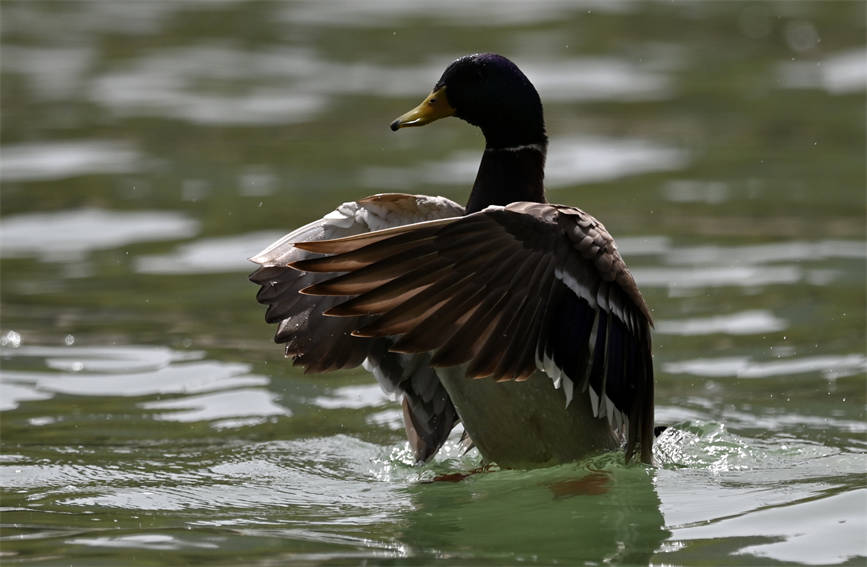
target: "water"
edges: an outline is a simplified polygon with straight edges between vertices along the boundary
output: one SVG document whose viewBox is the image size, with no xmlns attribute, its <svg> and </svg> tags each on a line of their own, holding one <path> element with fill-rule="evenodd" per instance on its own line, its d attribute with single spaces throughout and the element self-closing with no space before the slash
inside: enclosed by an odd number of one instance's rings
<svg viewBox="0 0 867 567">
<path fill-rule="evenodd" d="M 369 563 L 714 565 L 863 564 L 867 555 L 867 460 L 865 312 L 865 97 L 867 68 L 863 2 L 770 3 L 506 2 L 494 8 L 466 3 L 6 2 L 2 6 L 0 287 L 1 561 L 8 565 Z M 428 467 L 413 467 L 398 409 L 361 369 L 330 376 L 304 376 L 282 359 L 246 276 L 253 266 L 243 260 L 289 229 L 320 216 L 341 202 L 381 190 L 437 193 L 463 202 L 478 160 L 480 135 L 454 120 L 391 135 L 389 121 L 418 102 L 453 57 L 479 50 L 500 51 L 515 59 L 538 86 L 546 107 L 551 145 L 548 175 L 550 200 L 579 205 L 599 217 L 614 234 L 654 312 L 658 423 L 672 425 L 659 439 L 654 467 L 624 466 L 617 454 L 537 471 L 489 471 L 462 478 L 480 464 L 477 453 L 462 454 L 455 436 Z"/>
</svg>

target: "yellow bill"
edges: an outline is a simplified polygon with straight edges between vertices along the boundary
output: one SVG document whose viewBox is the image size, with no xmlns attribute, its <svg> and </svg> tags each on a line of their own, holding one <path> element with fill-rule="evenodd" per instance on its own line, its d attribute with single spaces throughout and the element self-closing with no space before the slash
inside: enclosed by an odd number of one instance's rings
<svg viewBox="0 0 867 567">
<path fill-rule="evenodd" d="M 435 90 L 417 106 L 413 109 L 397 118 L 391 123 L 390 127 L 392 131 L 397 131 L 399 128 L 421 126 L 442 118 L 454 115 L 456 111 L 449 104 L 445 92 L 445 86 Z"/>
</svg>

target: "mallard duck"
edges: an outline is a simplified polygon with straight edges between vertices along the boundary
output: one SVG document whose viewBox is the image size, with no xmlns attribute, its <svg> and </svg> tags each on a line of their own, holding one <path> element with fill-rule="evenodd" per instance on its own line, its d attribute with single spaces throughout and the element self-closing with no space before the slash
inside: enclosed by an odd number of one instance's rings
<svg viewBox="0 0 867 567">
<path fill-rule="evenodd" d="M 512 61 L 497 54 L 475 54 L 459 58 L 448 66 L 429 95 L 415 108 L 390 123 L 391 130 L 420 126 L 452 115 L 480 128 L 487 142 L 466 208 L 442 197 L 384 193 L 348 203 L 273 243 L 250 260 L 261 265 L 249 278 L 261 286 L 256 299 L 267 306 L 266 321 L 279 324 L 274 341 L 285 344 L 285 354 L 310 373 L 365 366 L 386 391 L 401 396 L 407 437 L 418 462 L 427 461 L 438 451 L 458 421 L 485 460 L 510 468 L 529 468 L 578 460 L 590 455 L 623 447 L 627 461 L 635 456 L 649 464 L 653 437 L 653 371 L 651 355 L 651 314 L 606 228 L 579 208 L 547 203 L 542 186 L 547 142 L 541 99 L 533 85 Z"/>
</svg>

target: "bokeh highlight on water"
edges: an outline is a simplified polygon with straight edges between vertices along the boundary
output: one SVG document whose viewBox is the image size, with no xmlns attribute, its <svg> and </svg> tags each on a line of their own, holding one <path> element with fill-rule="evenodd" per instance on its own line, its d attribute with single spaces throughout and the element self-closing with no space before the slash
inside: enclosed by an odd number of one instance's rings
<svg viewBox="0 0 867 567">
<path fill-rule="evenodd" d="M 459 2 L 207 2 L 5 2 L 1 5 L 0 106 L 0 448 L 0 561 L 9 565 L 341 563 L 564 564 L 862 564 L 867 556 L 865 284 L 865 96 L 867 81 L 865 6 L 862 2 Z M 658 423 L 671 426 L 659 437 L 653 467 L 625 466 L 616 454 L 537 471 L 491 471 L 463 477 L 481 464 L 477 452 L 461 453 L 457 433 L 432 464 L 415 468 L 405 443 L 400 410 L 361 369 L 328 376 L 304 375 L 283 360 L 247 280 L 250 256 L 283 233 L 353 198 L 381 191 L 421 192 L 465 200 L 482 148 L 478 133 L 455 120 L 396 135 L 386 131 L 391 119 L 423 97 L 450 59 L 481 50 L 502 52 L 517 61 L 541 91 L 551 140 L 547 179 L 550 200 L 585 207 L 613 232 L 654 313 Z"/>
</svg>

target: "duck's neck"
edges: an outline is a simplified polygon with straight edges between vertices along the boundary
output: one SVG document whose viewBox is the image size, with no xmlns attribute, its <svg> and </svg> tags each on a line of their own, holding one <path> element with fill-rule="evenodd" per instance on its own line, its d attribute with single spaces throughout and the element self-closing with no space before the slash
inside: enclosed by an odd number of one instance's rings
<svg viewBox="0 0 867 567">
<path fill-rule="evenodd" d="M 547 146 L 547 140 L 543 134 L 539 142 L 498 147 L 493 145 L 489 141 L 484 152 L 474 185 L 466 207 L 467 214 L 481 210 L 490 205 L 505 205 L 517 201 L 545 202 L 543 185 L 544 169 Z"/>
</svg>

